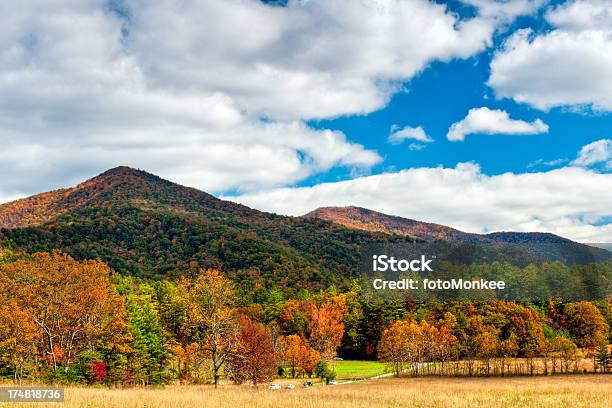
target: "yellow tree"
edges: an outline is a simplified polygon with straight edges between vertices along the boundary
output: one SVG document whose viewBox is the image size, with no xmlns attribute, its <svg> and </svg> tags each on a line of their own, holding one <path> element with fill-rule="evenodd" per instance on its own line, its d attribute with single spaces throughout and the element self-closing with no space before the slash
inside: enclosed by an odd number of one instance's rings
<svg viewBox="0 0 612 408">
<path fill-rule="evenodd" d="M 201 272 L 195 280 L 182 280 L 179 284 L 179 288 L 189 313 L 191 328 L 194 333 L 194 337 L 202 337 L 203 349 L 207 351 L 211 360 L 211 371 L 215 387 L 218 386 L 221 368 L 237 343 L 238 321 L 234 308 L 236 296 L 233 282 L 225 277 L 218 270 L 210 269 Z"/>
<path fill-rule="evenodd" d="M 436 336 L 433 339 L 431 346 L 430 355 L 432 360 L 439 360 L 441 363 L 440 368 L 443 373 L 445 369 L 447 361 L 453 358 L 456 353 L 457 338 L 452 334 L 449 326 L 444 324 L 435 331 L 431 333 Z"/>
<path fill-rule="evenodd" d="M 516 356 L 519 350 L 516 337 L 513 333 L 506 339 L 502 341 L 501 340 L 499 353 L 500 359 L 501 374 L 503 377 L 508 369 L 508 372 L 510 367 L 506 367 L 506 363 L 508 358 L 512 358 Z"/>
<path fill-rule="evenodd" d="M 598 308 L 590 302 L 571 303 L 566 305 L 564 310 L 568 318 L 567 325 L 571 335 L 577 340 L 577 346 L 588 348 L 592 350 L 599 344 L 608 339 L 609 329 L 605 319 Z"/>
<path fill-rule="evenodd" d="M 9 301 L 0 307 L 0 348 L 4 353 L 0 355 L 4 361 L 14 367 L 14 378 L 20 385 L 23 377 L 23 369 L 28 359 L 36 353 L 35 341 L 38 336 L 39 332 L 37 327 L 28 314 L 14 301 Z"/>
<path fill-rule="evenodd" d="M 395 375 L 399 376 L 408 363 L 420 362 L 423 349 L 423 332 L 421 327 L 414 321 L 397 321 L 392 323 L 390 327 L 384 330 L 381 339 L 379 347 L 379 359 L 392 365 Z"/>
<path fill-rule="evenodd" d="M 577 346 L 570 340 L 566 338 L 558 336 L 551 341 L 551 346 L 552 348 L 559 358 L 561 363 L 561 370 L 566 373 L 569 371 L 570 363 L 574 358 L 576 354 L 577 350 Z"/>
<path fill-rule="evenodd" d="M 485 361 L 486 373 L 488 376 L 490 373 L 492 359 L 499 355 L 501 345 L 499 338 L 499 329 L 491 325 L 485 325 L 477 335 L 475 340 L 478 348 L 477 355 L 479 358 Z"/>
</svg>

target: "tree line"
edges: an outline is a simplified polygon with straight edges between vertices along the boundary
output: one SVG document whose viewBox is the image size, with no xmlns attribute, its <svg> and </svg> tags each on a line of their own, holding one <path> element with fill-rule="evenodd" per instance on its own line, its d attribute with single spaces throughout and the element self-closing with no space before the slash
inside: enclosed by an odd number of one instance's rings
<svg viewBox="0 0 612 408">
<path fill-rule="evenodd" d="M 235 382 L 257 384 L 277 376 L 333 378 L 335 374 L 330 362 L 339 355 L 345 358 L 378 359 L 388 362 L 397 374 L 434 374 L 445 375 L 510 374 L 519 372 L 513 365 L 520 359 L 526 367 L 544 359 L 548 373 L 571 371 L 579 351 L 593 358 L 595 369 L 608 371 L 612 301 L 564 303 L 552 300 L 536 303 L 447 301 L 443 302 L 375 301 L 361 295 L 357 281 L 341 290 L 333 286 L 316 292 L 305 290 L 291 291 L 260 285 L 247 292 L 217 269 L 208 269 L 172 280 L 150 281 L 116 274 L 109 266 L 99 260 L 79 261 L 59 252 L 15 255 L 5 250 L 0 252 L 0 375 L 19 381 L 98 383 L 110 385 L 150 385 L 174 382 L 218 384 L 222 377 Z"/>
</svg>

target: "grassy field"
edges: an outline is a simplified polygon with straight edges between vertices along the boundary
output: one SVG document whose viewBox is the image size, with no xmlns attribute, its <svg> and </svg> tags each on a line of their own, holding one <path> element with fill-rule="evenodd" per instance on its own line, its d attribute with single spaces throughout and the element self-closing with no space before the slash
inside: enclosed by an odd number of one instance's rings
<svg viewBox="0 0 612 408">
<path fill-rule="evenodd" d="M 121 389 L 67 388 L 66 393 L 66 403 L 58 406 L 66 408 L 145 408 L 234 407 L 265 408 L 279 407 L 288 408 L 333 408 L 366 407 L 388 408 L 399 407 L 443 407 L 450 406 L 454 408 L 481 407 L 582 407 L 595 408 L 612 406 L 612 375 L 583 375 L 579 376 L 493 378 L 410 378 L 401 379 L 388 378 L 343 385 L 314 387 L 308 389 L 298 388 L 291 390 L 272 391 L 263 385 L 256 389 L 248 386 L 223 385 L 216 390 L 210 386 L 173 386 L 157 389 Z M 2 408 L 15 408 L 17 405 L 0 404 Z M 40 404 L 30 404 L 31 408 L 40 407 Z M 25 403 L 18 407 L 27 407 Z"/>
<path fill-rule="evenodd" d="M 343 361 L 334 361 L 338 381 L 367 378 L 377 376 L 385 373 L 386 364 L 374 361 L 361 361 L 345 360 Z"/>
</svg>

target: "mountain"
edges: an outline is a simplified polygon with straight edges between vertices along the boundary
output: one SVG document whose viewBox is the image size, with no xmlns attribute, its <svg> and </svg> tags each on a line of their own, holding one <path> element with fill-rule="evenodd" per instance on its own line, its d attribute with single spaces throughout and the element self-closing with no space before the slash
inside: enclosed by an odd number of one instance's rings
<svg viewBox="0 0 612 408">
<path fill-rule="evenodd" d="M 388 215 L 364 208 L 352 206 L 346 207 L 321 207 L 305 215 L 306 218 L 315 218 L 329 221 L 346 227 L 369 231 L 373 231 L 399 235 L 425 241 L 442 240 L 460 243 L 557 243 L 561 244 L 572 243 L 574 241 L 549 233 L 525 232 L 500 232 L 485 234 L 468 233 L 443 225 L 418 221 L 397 216 Z"/>
<path fill-rule="evenodd" d="M 489 248 L 481 260 L 488 260 L 506 251 L 502 259 L 515 259 L 525 263 L 548 257 L 524 245 L 543 238 L 539 235 L 519 234 L 514 236 L 496 235 L 481 236 L 466 233 L 447 227 L 378 214 L 361 209 L 351 210 L 363 215 L 351 224 L 321 218 L 322 210 L 304 217 L 288 217 L 258 211 L 236 203 L 225 201 L 195 189 L 184 187 L 143 171 L 119 166 L 71 188 L 52 191 L 0 205 L 0 245 L 26 252 L 61 250 L 78 259 L 98 258 L 106 262 L 118 272 L 148 278 L 193 274 L 200 268 L 216 267 L 224 270 L 247 290 L 270 284 L 298 289 L 324 287 L 333 284 L 343 284 L 359 274 L 362 244 L 380 244 L 440 240 L 458 244 L 486 242 Z M 583 259 L 584 246 L 573 242 L 571 251 L 548 259 L 574 260 L 577 256 Z M 509 250 L 498 244 L 517 238 L 522 246 Z"/>
<path fill-rule="evenodd" d="M 610 255 L 600 248 L 581 244 L 550 233 L 532 232 L 498 232 L 486 234 L 467 233 L 447 226 L 394 216 L 381 213 L 361 207 L 351 206 L 347 207 L 321 207 L 303 216 L 306 218 L 326 220 L 346 227 L 367 231 L 388 233 L 428 242 L 439 240 L 462 244 L 491 246 L 510 245 L 522 248 L 533 254 L 552 260 L 581 263 L 591 259 L 598 261 L 610 259 Z"/>
<path fill-rule="evenodd" d="M 326 220 L 350 228 L 374 232 L 381 232 L 409 237 L 419 240 L 430 241 L 437 239 L 464 243 L 480 242 L 484 241 L 479 235 L 466 233 L 453 228 L 438 224 L 422 222 L 410 219 L 385 214 L 364 208 L 352 206 L 347 207 L 321 207 L 305 215 L 305 218 Z"/>
<path fill-rule="evenodd" d="M 326 221 L 283 216 L 262 212 L 228 201 L 221 200 L 198 190 L 181 186 L 146 172 L 126 167 L 117 167 L 72 188 L 53 191 L 0 205 L 0 244 L 27 252 L 61 250 L 78 259 L 99 258 L 121 273 L 152 278 L 193 273 L 199 268 L 216 267 L 232 273 L 236 279 L 254 286 L 270 283 L 298 288 L 324 286 L 345 281 L 359 270 L 360 244 L 368 242 L 406 242 L 404 237 L 348 229 Z"/>
<path fill-rule="evenodd" d="M 17 228 L 38 226 L 72 212 L 94 207 L 130 204 L 142 207 L 148 205 L 165 206 L 187 211 L 191 209 L 199 211 L 207 208 L 209 215 L 223 212 L 238 215 L 252 215 L 261 213 L 244 206 L 227 201 L 220 200 L 211 195 L 195 189 L 181 186 L 143 171 L 121 166 L 107 171 L 72 188 L 56 190 L 36 195 L 23 199 L 0 205 L 0 228 Z"/>
</svg>

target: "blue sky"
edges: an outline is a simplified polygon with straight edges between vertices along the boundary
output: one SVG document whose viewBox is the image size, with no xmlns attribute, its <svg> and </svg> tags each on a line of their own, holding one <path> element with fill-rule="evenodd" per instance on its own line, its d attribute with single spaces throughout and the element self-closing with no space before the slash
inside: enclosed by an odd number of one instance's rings
<svg viewBox="0 0 612 408">
<path fill-rule="evenodd" d="M 57 0 L 52 4 L 0 3 L 0 143 L 5 151 L 0 168 L 0 202 L 73 185 L 120 164 L 134 167 L 263 210 L 296 216 L 326 205 L 357 205 L 400 216 L 439 223 L 474 232 L 509 230 L 552 232 L 585 242 L 612 241 L 612 8 L 608 0 L 466 0 L 449 2 L 424 0 L 301 0 L 266 2 L 258 0 L 196 0 L 143 2 L 138 0 Z"/>
<path fill-rule="evenodd" d="M 501 47 L 504 41 L 518 29 L 530 28 L 537 32 L 542 32 L 550 28 L 543 17 L 543 9 L 533 16 L 521 18 L 494 37 L 493 45 L 477 55 L 464 60 L 455 60 L 447 63 L 437 62 L 428 65 L 421 73 L 402 84 L 404 89 L 393 96 L 388 105 L 382 109 L 365 115 L 356 115 L 309 122 L 311 126 L 342 131 L 351 139 L 377 151 L 384 157 L 384 161 L 372 168 L 371 173 L 397 170 L 409 167 L 438 166 L 453 167 L 458 163 L 470 161 L 477 162 L 486 174 L 493 175 L 508 172 L 534 172 L 561 167 L 574 160 L 581 147 L 595 141 L 608 137 L 612 134 L 612 116 L 608 111 L 575 110 L 568 106 L 542 110 L 517 102 L 510 98 L 498 98 L 487 84 L 490 74 L 490 63 L 494 52 Z M 482 106 L 506 111 L 513 118 L 531 121 L 539 118 L 551 127 L 547 133 L 525 136 L 497 134 L 492 136 L 480 134 L 468 138 L 461 143 L 447 141 L 446 135 L 450 126 L 465 117 L 469 109 Z M 387 139 L 393 125 L 401 127 L 408 126 L 415 127 L 420 126 L 436 141 L 419 150 L 410 150 L 407 143 L 397 146 L 388 143 Z M 351 178 L 351 172 L 340 167 L 325 174 L 317 175 L 304 181 L 299 185 L 311 185 L 326 181 L 341 180 Z M 459 12 L 466 9 L 458 7 Z"/>
</svg>

